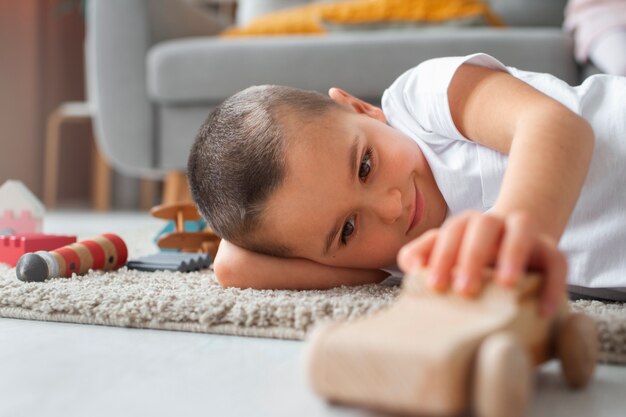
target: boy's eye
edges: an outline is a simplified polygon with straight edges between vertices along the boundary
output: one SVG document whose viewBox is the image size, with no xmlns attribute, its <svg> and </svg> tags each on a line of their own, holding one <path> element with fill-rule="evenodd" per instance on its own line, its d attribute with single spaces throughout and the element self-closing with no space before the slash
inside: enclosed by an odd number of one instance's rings
<svg viewBox="0 0 626 417">
<path fill-rule="evenodd" d="M 341 237 L 340 239 L 342 244 L 347 244 L 347 241 L 352 234 L 353 234 L 355 229 L 354 220 L 355 219 L 351 218 L 344 224 L 342 231 L 341 232 Z"/>
<path fill-rule="evenodd" d="M 358 175 L 361 180 L 366 180 L 369 175 L 372 168 L 372 163 L 371 159 L 372 155 L 372 149 L 368 148 L 361 162 Z"/>
<path fill-rule="evenodd" d="M 364 182 L 366 181 L 370 174 L 372 169 L 372 161 L 373 149 L 370 147 L 368 147 L 364 155 L 360 165 L 358 175 L 360 180 Z M 352 217 L 346 221 L 341 232 L 340 240 L 341 244 L 346 245 L 348 241 L 355 232 L 355 219 L 356 218 Z"/>
</svg>

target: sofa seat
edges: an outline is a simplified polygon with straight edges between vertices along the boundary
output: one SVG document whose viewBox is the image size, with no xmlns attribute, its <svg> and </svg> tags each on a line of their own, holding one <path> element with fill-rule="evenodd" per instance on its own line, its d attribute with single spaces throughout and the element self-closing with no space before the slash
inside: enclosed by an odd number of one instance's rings
<svg viewBox="0 0 626 417">
<path fill-rule="evenodd" d="M 527 70 L 552 73 L 570 83 L 577 83 L 579 73 L 573 58 L 573 42 L 558 28 L 510 28 L 505 30 L 493 28 L 465 28 L 452 31 L 446 30 L 347 32 L 321 36 L 239 38 L 226 39 L 211 37 L 178 39 L 159 43 L 151 48 L 147 56 L 147 87 L 150 100 L 168 106 L 180 106 L 215 105 L 235 92 L 252 85 L 271 83 L 287 85 L 324 92 L 333 86 L 338 86 L 362 98 L 376 103 L 384 90 L 396 77 L 425 59 L 442 56 L 466 55 L 477 51 L 491 54 L 508 65 Z"/>
</svg>

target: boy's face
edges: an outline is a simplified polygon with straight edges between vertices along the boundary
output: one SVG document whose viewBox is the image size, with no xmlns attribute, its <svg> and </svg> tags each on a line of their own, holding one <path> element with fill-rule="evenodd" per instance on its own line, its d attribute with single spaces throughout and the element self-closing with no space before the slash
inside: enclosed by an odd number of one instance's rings
<svg viewBox="0 0 626 417">
<path fill-rule="evenodd" d="M 399 248 L 427 230 L 441 225 L 445 217 L 447 207 L 423 155 L 415 142 L 398 130 L 388 126 L 383 111 L 338 89 L 331 89 L 329 95 L 348 111 L 332 110 L 315 122 L 301 128 L 294 119 L 286 122 L 289 138 L 286 145 L 286 176 L 284 182 L 269 198 L 261 230 L 263 238 L 285 245 L 294 251 L 294 256 L 309 259 L 326 265 L 359 268 L 379 268 L 394 265 Z"/>
</svg>

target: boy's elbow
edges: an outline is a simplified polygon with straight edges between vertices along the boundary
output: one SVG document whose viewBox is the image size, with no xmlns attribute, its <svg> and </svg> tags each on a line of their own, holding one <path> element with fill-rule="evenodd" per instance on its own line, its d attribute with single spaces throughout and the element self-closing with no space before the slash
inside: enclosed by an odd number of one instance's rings
<svg viewBox="0 0 626 417">
<path fill-rule="evenodd" d="M 574 118 L 569 122 L 571 127 L 571 133 L 578 139 L 573 143 L 580 155 L 584 155 L 589 163 L 591 162 L 596 140 L 594 131 L 591 125 L 587 120 L 580 116 L 574 114 Z"/>
<path fill-rule="evenodd" d="M 224 288 L 230 287 L 246 289 L 251 287 L 250 283 L 244 278 L 248 275 L 238 267 L 236 263 L 231 262 L 226 259 L 222 259 L 216 258 L 213 265 L 213 269 L 217 282 Z"/>
<path fill-rule="evenodd" d="M 230 287 L 237 286 L 234 283 L 234 276 L 233 269 L 229 263 L 217 257 L 216 258 L 213 264 L 213 269 L 217 282 L 223 287 Z"/>
<path fill-rule="evenodd" d="M 552 129 L 555 133 L 560 131 L 562 140 L 577 149 L 583 154 L 591 155 L 595 144 L 595 133 L 590 123 L 584 118 L 575 112 L 562 105 L 558 104 L 547 107 L 537 109 L 540 113 L 535 113 L 536 117 L 536 121 L 544 120 L 548 123 L 544 126 L 548 129 Z M 577 138 L 573 142 L 571 138 Z M 541 125 L 540 121 L 537 125 Z"/>
<path fill-rule="evenodd" d="M 238 261 L 240 257 L 237 254 L 233 245 L 223 240 L 222 240 L 213 263 L 213 269 L 217 282 L 223 287 L 235 287 L 242 288 L 246 286 L 242 284 L 240 277 L 246 275 L 241 272 L 240 267 L 242 263 Z"/>
<path fill-rule="evenodd" d="M 217 253 L 213 263 L 213 269 L 217 282 L 223 287 L 232 287 L 244 289 L 247 288 L 256 288 L 256 277 L 258 272 L 255 268 L 254 255 L 250 251 L 241 248 L 224 240 L 221 240 Z"/>
</svg>

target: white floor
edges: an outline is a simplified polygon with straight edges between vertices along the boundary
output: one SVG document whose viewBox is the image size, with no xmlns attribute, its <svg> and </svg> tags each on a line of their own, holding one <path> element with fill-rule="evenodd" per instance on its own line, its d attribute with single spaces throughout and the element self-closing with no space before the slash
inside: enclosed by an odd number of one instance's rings
<svg viewBox="0 0 626 417">
<path fill-rule="evenodd" d="M 308 387 L 302 365 L 303 342 L 202 334 L 0 319 L 0 417 L 43 416 L 116 416 L 290 416 L 377 416 L 374 412 L 328 404 L 315 396 Z M 621 416 L 626 414 L 626 366 L 599 366 L 595 380 L 585 391 L 569 391 L 561 380 L 557 363 L 549 363 L 538 371 L 534 398 L 528 416 Z M 106 216 L 86 213 L 49 213 L 44 227 L 47 232 L 93 234 L 159 224 L 144 214 L 120 213 Z"/>
</svg>

